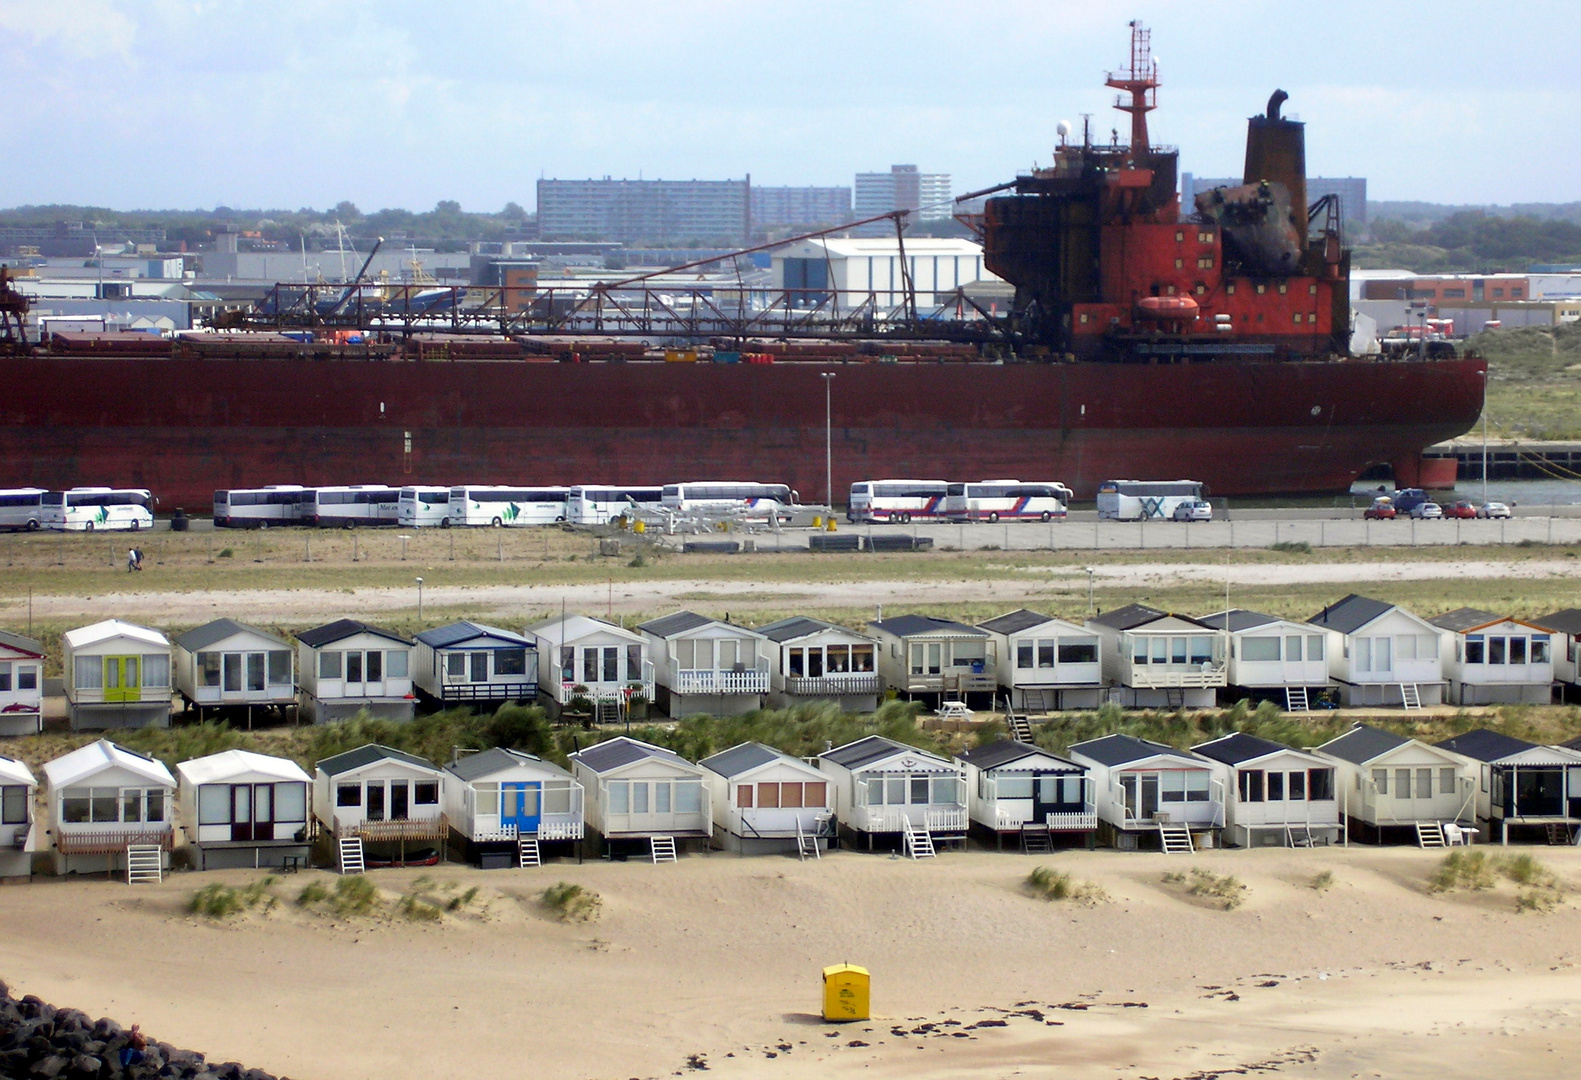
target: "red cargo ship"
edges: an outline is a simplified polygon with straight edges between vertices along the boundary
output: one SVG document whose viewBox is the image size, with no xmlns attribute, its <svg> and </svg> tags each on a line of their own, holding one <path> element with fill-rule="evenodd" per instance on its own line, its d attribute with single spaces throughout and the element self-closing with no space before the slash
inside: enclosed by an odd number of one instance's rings
<svg viewBox="0 0 1581 1080">
<path fill-rule="evenodd" d="M 207 506 L 214 489 L 278 483 L 656 483 L 704 476 L 788 482 L 807 500 L 824 499 L 825 373 L 834 373 L 830 391 L 835 498 L 857 480 L 885 476 L 1058 478 L 1087 499 L 1105 478 L 1193 477 L 1219 496 L 1342 492 L 1367 468 L 1387 464 L 1401 486 L 1442 485 L 1454 476 L 1424 471 L 1422 449 L 1471 429 L 1481 412 L 1486 363 L 1440 355 L 1389 361 L 1349 357 L 1348 260 L 1332 200 L 1307 208 L 1302 125 L 1279 117 L 1282 92 L 1249 125 L 1245 185 L 1200 195 L 1193 220 L 1182 222 L 1175 188 L 1176 152 L 1150 145 L 1145 124 L 1158 85 L 1144 30 L 1136 27 L 1130 71 L 1110 77 L 1133 121 L 1130 145 L 1061 145 L 1052 168 L 1021 177 L 987 202 L 979 227 L 989 267 L 1017 287 L 1016 302 L 992 361 L 895 344 L 896 363 L 847 347 L 778 348 L 775 364 L 666 363 L 623 354 L 632 342 L 555 358 L 458 339 L 453 349 L 426 337 L 395 346 L 301 345 L 286 338 L 238 335 L 149 348 L 149 342 L 59 338 L 50 352 L 13 349 L 0 363 L 0 485 L 115 484 L 153 489 L 165 508 Z"/>
</svg>

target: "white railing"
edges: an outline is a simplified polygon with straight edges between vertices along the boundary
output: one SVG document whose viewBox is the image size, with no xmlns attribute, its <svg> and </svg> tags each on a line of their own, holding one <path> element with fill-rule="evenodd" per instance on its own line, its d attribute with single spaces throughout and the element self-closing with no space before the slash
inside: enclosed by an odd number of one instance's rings
<svg viewBox="0 0 1581 1080">
<path fill-rule="evenodd" d="M 1126 801 L 1123 785 L 1116 779 L 1111 786 L 1111 800 L 1119 819 L 1116 823 L 1122 828 L 1147 828 L 1159 823 L 1178 824 L 1222 828 L 1225 822 L 1225 789 L 1221 780 L 1209 779 L 1208 800 L 1186 801 L 1165 805 L 1161 802 L 1151 818 L 1135 817 Z"/>
<path fill-rule="evenodd" d="M 471 839 L 475 842 L 514 842 L 518 836 L 518 828 L 513 824 L 500 824 L 497 819 L 483 817 L 474 819 Z"/>
<path fill-rule="evenodd" d="M 1134 688 L 1145 689 L 1196 688 L 1221 687 L 1227 685 L 1227 668 L 1221 663 L 1204 669 L 1198 667 L 1158 670 L 1153 666 L 1132 665 L 1126 684 Z"/>
<path fill-rule="evenodd" d="M 655 691 L 655 670 L 651 661 L 643 661 L 641 680 L 633 679 L 614 682 L 600 682 L 591 684 L 561 681 L 556 692 L 556 701 L 562 706 L 577 698 L 582 698 L 595 704 L 610 701 L 627 701 L 639 692 L 647 702 L 653 702 Z"/>
<path fill-rule="evenodd" d="M 584 834 L 584 823 L 579 813 L 574 816 L 562 816 L 555 819 L 541 819 L 536 835 L 540 840 L 547 841 L 581 840 Z"/>
<path fill-rule="evenodd" d="M 989 661 L 980 672 L 969 669 L 949 669 L 939 674 L 927 674 L 911 673 L 906 676 L 906 689 L 911 692 L 940 692 L 948 690 L 973 691 L 994 691 L 998 689 L 997 677 L 994 664 Z"/>
<path fill-rule="evenodd" d="M 1094 807 L 1089 807 L 1081 812 L 1050 812 L 1045 815 L 1045 823 L 1051 830 L 1093 830 L 1097 828 L 1097 814 Z"/>
<path fill-rule="evenodd" d="M 930 833 L 951 832 L 964 832 L 968 827 L 968 811 L 963 805 L 958 807 L 929 807 L 925 814 L 925 827 Z"/>
<path fill-rule="evenodd" d="M 851 816 L 851 827 L 863 832 L 902 832 L 907 824 L 914 828 L 924 828 L 931 832 L 962 832 L 967 828 L 968 815 L 966 807 L 959 805 L 917 805 L 903 806 L 882 806 L 854 807 Z"/>
<path fill-rule="evenodd" d="M 1361 805 L 1364 819 L 1377 826 L 1397 826 L 1408 827 L 1423 821 L 1440 821 L 1469 822 L 1475 826 L 1477 786 L 1475 780 L 1465 777 L 1457 777 L 1457 804 L 1451 814 L 1442 813 L 1448 804 L 1442 802 L 1443 794 L 1426 798 L 1403 798 L 1389 794 L 1379 794 L 1376 783 L 1370 775 L 1363 778 Z"/>
<path fill-rule="evenodd" d="M 737 812 L 743 831 L 759 837 L 786 837 L 818 834 L 820 823 L 829 820 L 832 816 L 831 808 L 814 806 L 794 808 L 739 808 Z"/>
<path fill-rule="evenodd" d="M 877 693 L 881 690 L 880 678 L 877 673 L 836 673 L 818 677 L 804 676 L 786 676 L 786 693 L 794 695 L 819 696 Z"/>
<path fill-rule="evenodd" d="M 753 667 L 728 670 L 680 668 L 677 662 L 672 660 L 669 665 L 669 688 L 672 693 L 687 694 L 763 694 L 768 692 L 770 675 L 766 661 L 759 660 Z"/>
</svg>

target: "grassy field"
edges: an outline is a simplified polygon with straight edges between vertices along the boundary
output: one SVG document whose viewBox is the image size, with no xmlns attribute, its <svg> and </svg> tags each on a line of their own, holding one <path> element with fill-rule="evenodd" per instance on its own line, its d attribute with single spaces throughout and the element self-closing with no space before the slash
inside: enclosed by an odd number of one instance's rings
<svg viewBox="0 0 1581 1080">
<path fill-rule="evenodd" d="M 1511 438 L 1568 440 L 1581 438 L 1581 324 L 1558 327 L 1529 327 L 1505 329 L 1476 335 L 1467 344 L 1467 348 L 1489 359 L 1489 380 L 1487 400 L 1490 434 Z"/>
</svg>

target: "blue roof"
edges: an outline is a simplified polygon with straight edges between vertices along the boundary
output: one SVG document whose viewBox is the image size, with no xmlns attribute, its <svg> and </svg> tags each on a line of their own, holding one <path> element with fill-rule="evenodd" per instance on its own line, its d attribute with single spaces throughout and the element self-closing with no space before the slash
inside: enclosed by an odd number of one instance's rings
<svg viewBox="0 0 1581 1080">
<path fill-rule="evenodd" d="M 534 643 L 521 635 L 506 630 L 468 621 L 461 621 L 418 633 L 415 638 L 435 649 L 449 648 L 466 642 L 469 647 L 496 648 L 534 648 Z"/>
</svg>

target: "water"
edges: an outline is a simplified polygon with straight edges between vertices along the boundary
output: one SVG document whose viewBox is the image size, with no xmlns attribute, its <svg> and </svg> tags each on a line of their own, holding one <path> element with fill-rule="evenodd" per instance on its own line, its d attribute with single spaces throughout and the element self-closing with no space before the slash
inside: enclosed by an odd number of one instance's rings
<svg viewBox="0 0 1581 1080">
<path fill-rule="evenodd" d="M 1487 484 L 1487 499 L 1515 505 L 1572 506 L 1581 504 L 1581 481 L 1543 480 L 1508 480 L 1490 479 Z M 1479 479 L 1461 479 L 1454 491 L 1455 498 L 1481 503 L 1483 486 Z M 1375 495 L 1380 483 L 1384 483 L 1386 490 L 1392 486 L 1385 482 L 1375 481 L 1359 481 L 1352 486 L 1351 494 L 1359 498 Z"/>
</svg>

